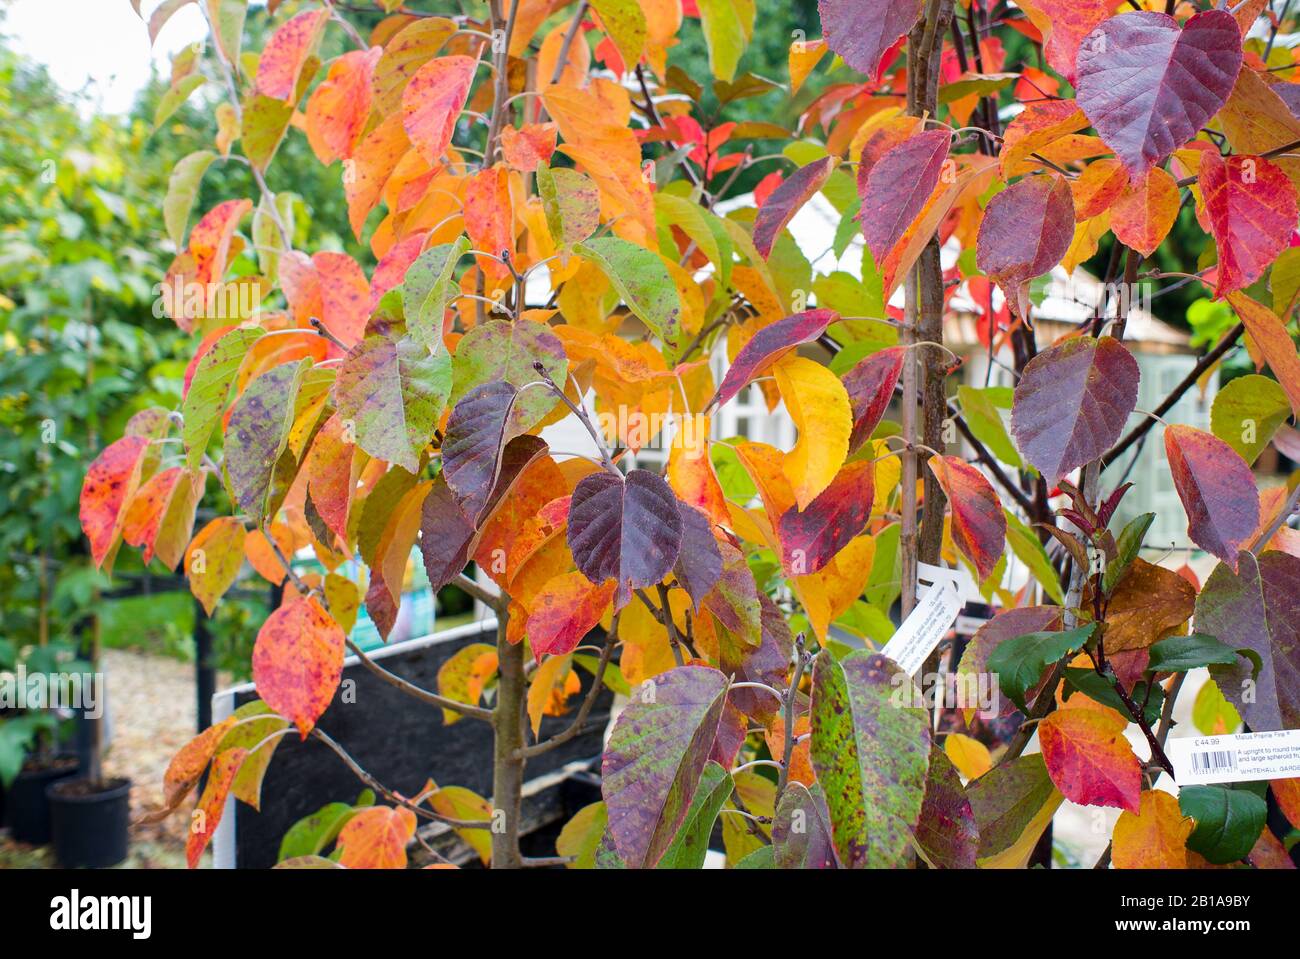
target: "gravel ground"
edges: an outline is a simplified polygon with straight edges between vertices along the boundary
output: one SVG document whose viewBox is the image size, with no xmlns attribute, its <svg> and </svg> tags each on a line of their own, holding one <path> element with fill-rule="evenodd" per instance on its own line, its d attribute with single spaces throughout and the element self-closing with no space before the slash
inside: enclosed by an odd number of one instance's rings
<svg viewBox="0 0 1300 959">
<path fill-rule="evenodd" d="M 130 650 L 105 649 L 103 659 L 109 694 L 109 717 L 112 739 L 104 759 L 106 775 L 131 779 L 131 822 L 162 806 L 162 777 L 171 758 L 196 732 L 196 706 L 193 664 Z M 184 843 L 188 823 L 187 804 L 163 822 L 151 825 L 132 825 L 130 854 L 124 868 L 184 867 Z M 55 868 L 53 849 L 19 845 L 0 832 L 0 868 L 18 867 Z M 217 688 L 227 685 L 227 677 L 220 676 Z"/>
</svg>

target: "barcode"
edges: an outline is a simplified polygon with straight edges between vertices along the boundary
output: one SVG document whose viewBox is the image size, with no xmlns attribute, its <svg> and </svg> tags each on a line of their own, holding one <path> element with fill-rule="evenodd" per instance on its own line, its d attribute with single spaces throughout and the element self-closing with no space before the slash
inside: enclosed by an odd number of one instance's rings
<svg viewBox="0 0 1300 959">
<path fill-rule="evenodd" d="M 1236 771 L 1235 753 L 1231 751 L 1212 751 L 1201 753 L 1193 753 L 1191 757 L 1193 770 L 1194 773 L 1228 770 Z"/>
</svg>

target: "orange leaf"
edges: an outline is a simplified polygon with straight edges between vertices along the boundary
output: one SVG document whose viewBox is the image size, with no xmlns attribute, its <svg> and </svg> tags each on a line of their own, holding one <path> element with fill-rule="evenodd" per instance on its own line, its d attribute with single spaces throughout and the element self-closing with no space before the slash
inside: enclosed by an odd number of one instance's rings
<svg viewBox="0 0 1300 959">
<path fill-rule="evenodd" d="M 1083 709 L 1064 709 L 1050 714 L 1038 725 L 1041 749 L 1051 779 L 1066 798 L 1082 805 L 1115 806 L 1137 814 L 1139 808 L 1141 784 L 1141 764 L 1124 735 L 1127 722 L 1116 713 L 1106 713 Z"/>
<path fill-rule="evenodd" d="M 186 857 L 189 868 L 196 868 L 202 854 L 215 832 L 224 812 L 227 798 L 236 775 L 248 754 L 247 749 L 236 747 L 221 752 L 213 762 L 209 777 L 196 808 L 186 844 Z"/>
<path fill-rule="evenodd" d="M 466 186 L 464 204 L 465 228 L 473 247 L 494 256 L 514 256 L 514 221 L 509 188 L 509 171 L 500 164 L 471 176 Z M 483 255 L 476 258 L 480 268 L 489 279 L 503 277 L 509 272 L 504 264 Z"/>
<path fill-rule="evenodd" d="M 185 556 L 185 570 L 193 594 L 201 603 L 210 616 L 217 603 L 235 580 L 243 561 L 246 532 L 242 522 L 234 517 L 217 517 L 207 524 L 192 540 Z"/>
<path fill-rule="evenodd" d="M 591 582 L 580 572 L 574 571 L 559 575 L 548 581 L 530 605 L 526 632 L 538 660 L 546 653 L 556 655 L 571 652 L 598 623 L 611 602 L 615 587 L 613 579 L 597 586 Z"/>
<path fill-rule="evenodd" d="M 1186 841 L 1195 827 L 1193 821 L 1183 816 L 1176 797 L 1162 791 L 1152 790 L 1141 793 L 1139 810 L 1122 812 L 1114 828 L 1112 860 L 1116 869 L 1182 869 L 1188 867 Z"/>
<path fill-rule="evenodd" d="M 536 124 L 525 124 L 517 129 L 508 125 L 501 130 L 501 146 L 504 159 L 509 167 L 522 173 L 530 173 L 535 171 L 539 165 L 548 163 L 555 150 L 558 126 L 552 122 Z"/>
<path fill-rule="evenodd" d="M 1089 164 L 1077 179 L 1070 182 L 1075 207 L 1076 221 L 1082 221 L 1097 216 L 1109 208 L 1128 187 L 1128 175 L 1121 162 L 1114 158 L 1104 158 Z"/>
<path fill-rule="evenodd" d="M 298 14 L 280 26 L 272 36 L 259 58 L 256 79 L 256 89 L 261 95 L 288 102 L 293 96 L 303 67 L 318 45 L 330 16 L 330 11 L 327 7 Z"/>
<path fill-rule="evenodd" d="M 429 164 L 437 164 L 450 144 L 457 120 L 466 102 L 477 64 L 476 60 L 468 56 L 453 55 L 430 60 L 414 74 L 402 95 L 402 123 L 411 142 Z"/>
<path fill-rule="evenodd" d="M 355 236 L 360 239 L 367 218 L 382 196 L 384 187 L 400 160 L 408 151 L 411 144 L 403 125 L 403 115 L 399 112 L 390 116 L 363 138 L 345 167 L 344 190 L 348 208 L 349 222 Z"/>
<path fill-rule="evenodd" d="M 1300 357 L 1282 320 L 1268 308 L 1240 292 L 1228 294 L 1228 301 L 1243 322 L 1249 335 L 1286 393 L 1295 413 L 1300 416 Z"/>
<path fill-rule="evenodd" d="M 125 516 L 124 506 L 130 501 L 139 486 L 148 440 L 137 436 L 125 436 L 104 449 L 88 469 L 81 491 L 79 511 L 81 527 L 91 545 L 92 557 L 97 567 L 103 567 L 107 561 L 111 570 L 111 556 L 114 552 Z"/>
<path fill-rule="evenodd" d="M 1026 158 L 1062 137 L 1089 127 L 1089 121 L 1075 101 L 1071 100 L 1050 100 L 1027 104 L 1025 109 L 1007 126 L 999 159 L 1000 167 L 1004 177 Z"/>
<path fill-rule="evenodd" d="M 1175 179 L 1162 168 L 1154 167 L 1135 185 L 1127 185 L 1111 207 L 1111 228 L 1119 240 L 1144 255 L 1149 257 L 1164 239 L 1173 225 L 1180 207 L 1180 194 Z"/>
<path fill-rule="evenodd" d="M 713 524 L 728 524 L 728 514 L 726 500 L 709 455 L 710 420 L 706 415 L 681 416 L 672 442 L 666 475 L 669 484 L 680 499 L 704 513 Z"/>
<path fill-rule="evenodd" d="M 339 833 L 337 845 L 341 852 L 338 862 L 348 868 L 371 869 L 404 869 L 407 865 L 406 845 L 414 837 L 417 821 L 415 814 L 408 808 L 371 807 L 363 810 L 352 817 Z"/>
<path fill-rule="evenodd" d="M 345 53 L 331 64 L 326 78 L 313 92 L 307 103 L 305 131 L 310 145 L 319 160 L 325 164 L 351 157 L 368 120 L 371 109 L 372 83 L 375 67 L 383 51 L 378 46 L 367 50 L 356 50 Z"/>
<path fill-rule="evenodd" d="M 272 709 L 294 722 L 305 738 L 330 703 L 340 680 L 344 658 L 345 638 L 341 629 L 325 611 L 314 596 L 289 601 L 270 615 L 259 631 L 252 656 L 253 677 L 259 694 Z"/>
</svg>

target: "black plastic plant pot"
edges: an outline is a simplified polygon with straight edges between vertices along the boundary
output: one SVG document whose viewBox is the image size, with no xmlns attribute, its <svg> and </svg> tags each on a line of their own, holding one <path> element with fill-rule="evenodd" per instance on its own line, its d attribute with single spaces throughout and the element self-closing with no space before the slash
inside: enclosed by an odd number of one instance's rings
<svg viewBox="0 0 1300 959">
<path fill-rule="evenodd" d="M 51 784 L 47 791 L 55 852 L 60 865 L 65 868 L 106 868 L 122 862 L 127 856 L 128 840 L 130 779 L 118 778 L 94 784 L 84 779 L 68 779 Z"/>
<path fill-rule="evenodd" d="M 7 791 L 6 800 L 7 821 L 15 840 L 34 845 L 44 845 L 50 841 L 51 833 L 50 814 L 46 791 L 51 784 L 74 776 L 79 772 L 80 764 L 74 755 L 59 755 L 49 764 L 25 769 L 19 773 Z"/>
</svg>

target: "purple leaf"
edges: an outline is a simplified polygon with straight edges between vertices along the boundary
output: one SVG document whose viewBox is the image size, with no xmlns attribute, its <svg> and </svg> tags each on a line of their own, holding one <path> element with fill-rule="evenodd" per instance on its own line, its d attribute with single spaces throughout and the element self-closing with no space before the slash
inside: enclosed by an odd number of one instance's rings
<svg viewBox="0 0 1300 959">
<path fill-rule="evenodd" d="M 937 746 L 932 747 L 924 801 L 915 833 L 918 844 L 934 864 L 940 868 L 963 869 L 976 869 L 976 856 L 979 840 L 979 832 L 972 809 L 957 771 L 942 749 Z"/>
<path fill-rule="evenodd" d="M 1078 337 L 1044 351 L 1028 363 L 1014 392 L 1011 427 L 1021 454 L 1042 473 L 1050 487 L 1063 475 L 1103 455 L 1116 442 L 1136 404 L 1140 373 L 1136 360 L 1119 341 L 1111 337 Z"/>
<path fill-rule="evenodd" d="M 830 324 L 840 319 L 840 314 L 831 309 L 815 309 L 789 316 L 760 329 L 738 352 L 710 405 L 715 408 L 730 400 L 753 379 L 767 370 L 776 360 L 798 346 L 818 339 Z"/>
<path fill-rule="evenodd" d="M 861 224 L 866 242 L 877 264 L 881 263 L 903 236 L 907 229 L 924 208 L 938 182 L 948 154 L 951 135 L 947 129 L 937 129 L 913 136 L 889 150 L 872 166 L 861 196 L 861 209 L 857 217 Z"/>
<path fill-rule="evenodd" d="M 777 869 L 835 869 L 839 867 L 830 825 L 830 816 L 820 785 L 814 784 L 811 790 L 798 782 L 790 782 L 778 803 L 772 830 L 773 857 Z"/>
<path fill-rule="evenodd" d="M 567 540 L 578 568 L 592 583 L 600 584 L 612 577 L 617 580 L 616 610 L 627 604 L 634 590 L 659 583 L 671 571 L 679 553 L 683 535 L 683 522 L 674 493 L 665 481 L 656 474 L 637 469 L 630 471 L 626 478 L 606 471 L 591 473 L 578 483 L 570 504 Z"/>
<path fill-rule="evenodd" d="M 1257 558 L 1244 550 L 1239 556 L 1236 574 L 1227 564 L 1218 565 L 1206 581 L 1195 603 L 1195 631 L 1213 636 L 1232 648 L 1250 650 L 1262 663 L 1256 676 L 1255 666 L 1249 657 L 1240 657 L 1234 667 L 1211 665 L 1210 670 L 1224 696 L 1236 707 L 1253 732 L 1300 728 L 1300 559 L 1286 553 L 1270 551 Z"/>
<path fill-rule="evenodd" d="M 1150 11 L 1125 13 L 1106 20 L 1082 41 L 1077 60 L 1077 101 L 1104 142 L 1114 150 L 1134 182 L 1188 141 L 1223 107 L 1232 91 L 1243 61 L 1241 32 L 1233 16 L 1225 10 L 1209 10 L 1192 16 L 1181 29 L 1173 17 Z"/>
<path fill-rule="evenodd" d="M 758 210 L 754 221 L 753 236 L 755 247 L 764 258 L 769 257 L 778 236 L 802 206 L 821 189 L 835 168 L 836 157 L 827 156 L 798 169 L 777 187 Z"/>
<path fill-rule="evenodd" d="M 447 482 L 469 520 L 477 526 L 497 477 L 502 449 L 510 437 L 506 426 L 517 394 L 515 388 L 503 382 L 491 382 L 478 387 L 456 404 L 449 418 L 442 448 L 442 463 Z"/>
<path fill-rule="evenodd" d="M 1174 484 L 1189 520 L 1188 535 L 1200 547 L 1235 568 L 1238 548 L 1253 534 L 1259 522 L 1260 501 L 1253 473 L 1241 455 L 1227 443 L 1210 433 L 1179 424 L 1172 424 L 1165 429 L 1165 452 Z"/>
<path fill-rule="evenodd" d="M 840 55 L 848 66 L 873 78 L 884 54 L 919 21 L 924 0 L 819 0 L 818 7 L 824 38 L 830 50 Z"/>
<path fill-rule="evenodd" d="M 989 201 L 977 237 L 977 266 L 1001 287 L 1011 307 L 1020 318 L 1026 317 L 1030 308 L 1029 285 L 1033 279 L 1046 273 L 1060 261 L 1070 247 L 1075 227 L 1074 205 L 1070 185 L 1055 173 L 1024 178 L 1001 191 Z"/>
<path fill-rule="evenodd" d="M 630 702 L 617 719 L 603 757 L 601 789 L 608 813 L 608 831 L 621 858 L 632 868 L 653 868 L 666 852 L 686 814 L 717 734 L 729 682 L 720 671 L 706 667 L 686 666 L 660 674 L 635 689 Z"/>
<path fill-rule="evenodd" d="M 277 462 L 285 449 L 294 414 L 295 401 L 302 374 L 308 362 L 282 364 L 265 372 L 252 381 L 234 405 L 225 429 L 225 467 L 233 497 L 240 507 L 258 522 L 263 518 Z"/>
<path fill-rule="evenodd" d="M 692 599 L 697 615 L 705 597 L 715 586 L 722 574 L 722 557 L 711 525 L 704 513 L 678 499 L 678 506 L 682 520 L 682 538 L 679 552 L 673 570 L 678 581 Z"/>
<path fill-rule="evenodd" d="M 789 681 L 794 643 L 790 628 L 781 610 L 765 593 L 758 593 L 761 622 L 760 642 L 757 646 L 749 645 L 728 630 L 719 635 L 719 667 L 736 682 L 759 682 L 778 688 L 784 687 Z M 729 697 L 744 713 L 764 725 L 770 724 L 782 707 L 782 702 L 769 692 L 749 687 L 730 691 Z"/>
<path fill-rule="evenodd" d="M 762 638 L 762 609 L 754 577 L 742 553 L 729 543 L 720 543 L 723 560 L 723 572 L 715 587 L 705 599 L 705 605 L 726 631 L 733 634 L 750 647 L 759 645 Z"/>
</svg>

